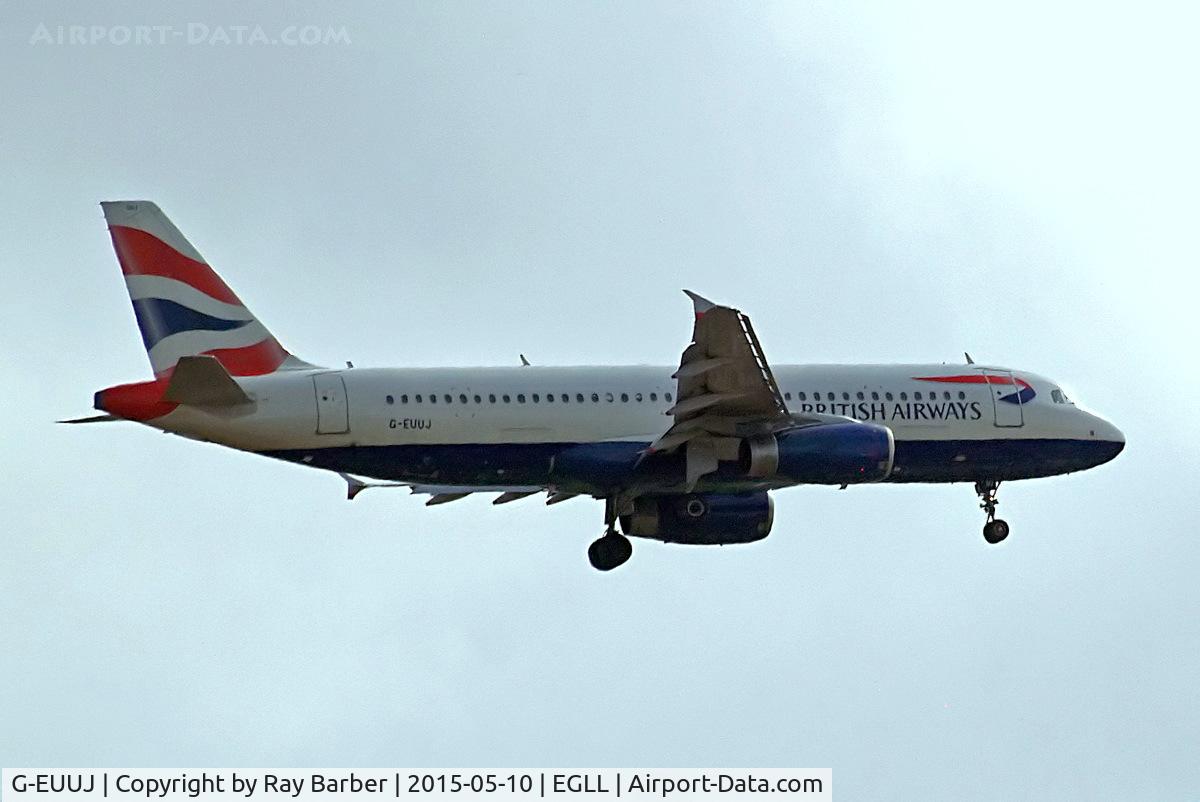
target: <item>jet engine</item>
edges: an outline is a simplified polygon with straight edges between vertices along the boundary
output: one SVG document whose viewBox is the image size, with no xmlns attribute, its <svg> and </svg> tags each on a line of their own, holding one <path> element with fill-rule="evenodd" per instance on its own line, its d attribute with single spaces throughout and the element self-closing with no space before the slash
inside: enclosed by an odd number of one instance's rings
<svg viewBox="0 0 1200 802">
<path fill-rule="evenodd" d="M 891 430 L 881 425 L 848 420 L 838 422 L 799 427 L 775 433 L 747 438 L 741 444 L 739 456 L 740 467 L 747 476 L 755 478 L 782 478 L 796 483 L 813 484 L 847 484 L 880 481 L 890 476 L 894 457 L 894 440 Z"/>
<path fill-rule="evenodd" d="M 621 530 L 627 535 L 648 538 L 669 542 L 696 545 L 715 545 L 753 542 L 767 537 L 773 524 L 773 501 L 766 492 L 741 494 L 696 494 L 640 497 L 635 500 L 632 513 L 620 517 Z"/>
</svg>

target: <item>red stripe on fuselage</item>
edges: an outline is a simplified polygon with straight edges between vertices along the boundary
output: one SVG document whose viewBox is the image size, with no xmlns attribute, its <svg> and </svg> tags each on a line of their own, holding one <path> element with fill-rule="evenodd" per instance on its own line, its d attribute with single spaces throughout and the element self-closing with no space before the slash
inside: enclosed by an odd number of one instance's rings
<svg viewBox="0 0 1200 802">
<path fill-rule="evenodd" d="M 1018 378 L 993 374 L 973 374 L 971 375 L 961 375 L 942 377 L 914 377 L 914 380 L 933 382 L 954 383 L 988 384 L 993 385 L 1012 385 L 1022 388 L 1032 388 L 1026 380 Z"/>
<path fill-rule="evenodd" d="M 914 377 L 915 380 L 932 382 L 955 383 L 990 384 L 1013 384 L 1014 380 L 1008 376 L 975 374 L 973 375 L 961 375 L 941 377 Z"/>
<path fill-rule="evenodd" d="M 123 275 L 153 275 L 174 279 L 185 283 L 219 301 L 239 306 L 243 304 L 234 293 L 208 265 L 185 256 L 158 238 L 140 229 L 116 225 L 112 225 L 110 232 Z"/>
</svg>

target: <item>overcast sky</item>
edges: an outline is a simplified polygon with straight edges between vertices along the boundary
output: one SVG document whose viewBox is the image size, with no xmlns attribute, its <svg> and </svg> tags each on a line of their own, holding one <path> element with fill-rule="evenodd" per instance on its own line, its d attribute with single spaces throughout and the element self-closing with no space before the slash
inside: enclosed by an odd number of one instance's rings
<svg viewBox="0 0 1200 802">
<path fill-rule="evenodd" d="M 283 8 L 119 2 L 83 11 L 68 3 L 7 4 L 0 14 L 2 346 L 5 481 L 0 484 L 0 763 L 7 765 L 418 765 L 833 766 L 839 798 L 1193 798 L 1200 790 L 1200 563 L 1195 478 L 1200 472 L 1195 331 L 1200 120 L 1192 4 L 810 4 L 377 3 L 348 10 L 295 1 Z M 312 362 L 366 366 L 541 364 L 674 363 L 691 334 L 685 286 L 747 311 L 772 362 L 960 361 L 962 355 L 1050 375 L 1127 433 L 1126 453 L 1093 472 L 1003 486 L 999 500 L 1014 534 L 991 549 L 970 486 L 803 488 L 780 492 L 773 535 L 754 545 L 706 550 L 636 541 L 632 562 L 608 576 L 589 569 L 584 549 L 603 529 L 600 504 L 582 499 L 545 509 L 536 498 L 494 509 L 484 497 L 428 510 L 403 491 L 371 491 L 349 505 L 338 477 L 160 434 L 133 424 L 62 428 L 54 420 L 88 413 L 94 390 L 151 375 L 97 203 L 130 197 L 154 199 L 287 347 Z M 163 43 L 30 44 L 40 25 L 129 25 L 260 26 L 269 38 L 295 24 L 344 29 L 349 41 L 311 46 Z"/>
</svg>

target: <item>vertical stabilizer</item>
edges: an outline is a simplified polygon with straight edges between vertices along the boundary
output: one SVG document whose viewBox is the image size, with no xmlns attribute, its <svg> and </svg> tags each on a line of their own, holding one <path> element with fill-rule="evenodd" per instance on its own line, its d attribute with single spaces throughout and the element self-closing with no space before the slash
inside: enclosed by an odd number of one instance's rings
<svg viewBox="0 0 1200 802">
<path fill-rule="evenodd" d="M 309 366 L 291 355 L 256 318 L 155 204 L 148 201 L 118 201 L 101 203 L 144 344 L 156 377 L 168 375 L 183 356 L 213 355 L 232 376 L 262 375 L 281 369 Z"/>
</svg>

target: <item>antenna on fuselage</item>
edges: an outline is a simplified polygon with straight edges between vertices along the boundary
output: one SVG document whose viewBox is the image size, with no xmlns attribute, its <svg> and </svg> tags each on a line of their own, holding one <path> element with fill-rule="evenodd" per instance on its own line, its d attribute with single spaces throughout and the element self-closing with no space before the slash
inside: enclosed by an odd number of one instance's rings
<svg viewBox="0 0 1200 802">
<path fill-rule="evenodd" d="M 522 366 L 529 366 L 532 364 L 528 360 L 524 354 L 519 354 L 520 361 Z"/>
<path fill-rule="evenodd" d="M 973 360 L 968 352 L 964 352 L 964 356 L 967 364 L 971 365 L 975 364 Z"/>
</svg>

